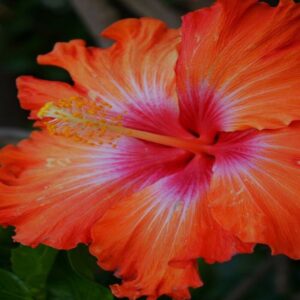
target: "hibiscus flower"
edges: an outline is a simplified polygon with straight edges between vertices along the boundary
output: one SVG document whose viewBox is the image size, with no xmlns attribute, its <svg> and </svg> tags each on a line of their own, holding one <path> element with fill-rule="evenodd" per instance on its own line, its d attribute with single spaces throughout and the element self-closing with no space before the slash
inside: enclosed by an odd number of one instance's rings
<svg viewBox="0 0 300 300">
<path fill-rule="evenodd" d="M 0 153 L 0 224 L 16 226 L 15 240 L 30 247 L 44 244 L 60 249 L 71 249 L 81 242 L 90 245 L 90 251 L 97 257 L 100 266 L 115 273 L 124 282 L 111 288 L 117 297 L 157 299 L 162 293 L 179 300 L 190 298 L 188 288 L 202 285 L 197 268 L 197 258 L 201 257 L 208 262 L 225 261 L 237 253 L 250 253 L 257 242 L 271 246 L 273 254 L 282 253 L 294 258 L 300 258 L 300 203 L 299 199 L 300 161 L 300 7 L 292 1 L 282 0 L 276 8 L 254 0 L 219 0 L 214 6 L 187 14 L 180 30 L 169 29 L 160 21 L 148 18 L 121 20 L 104 31 L 103 36 L 115 40 L 115 45 L 105 49 L 89 47 L 81 40 L 57 44 L 52 52 L 37 57 L 40 64 L 62 67 L 70 73 L 74 84 L 42 80 L 27 76 L 20 77 L 17 82 L 22 107 L 31 111 L 31 117 L 39 128 L 31 137 L 15 146 L 6 146 Z"/>
</svg>

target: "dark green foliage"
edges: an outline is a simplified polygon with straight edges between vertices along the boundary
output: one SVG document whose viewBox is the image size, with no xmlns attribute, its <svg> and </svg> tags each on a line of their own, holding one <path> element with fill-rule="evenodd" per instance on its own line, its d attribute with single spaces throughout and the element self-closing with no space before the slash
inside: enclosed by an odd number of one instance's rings
<svg viewBox="0 0 300 300">
<path fill-rule="evenodd" d="M 92 280 L 93 276 L 93 270 L 95 270 L 95 265 L 87 263 L 87 265 L 83 264 L 87 260 L 92 260 L 92 257 L 82 257 L 82 262 L 79 262 L 80 258 L 79 256 L 74 260 L 77 262 L 73 262 L 73 269 L 68 260 L 65 252 L 61 252 L 58 257 L 49 278 L 49 299 L 54 300 L 81 300 L 85 299 L 94 300 L 112 300 L 113 298 L 109 290 L 98 283 Z M 80 275 L 81 271 L 80 265 L 84 267 L 84 269 Z M 92 277 L 90 278 L 85 278 L 84 276 Z"/>
<path fill-rule="evenodd" d="M 83 278 L 90 280 L 94 280 L 95 279 L 95 275 L 97 272 L 99 268 L 96 264 L 96 259 L 90 255 L 86 246 L 80 245 L 75 249 L 71 250 L 67 252 L 69 263 L 74 271 L 80 276 Z"/>
<path fill-rule="evenodd" d="M 107 276 L 106 272 L 102 272 L 96 263 L 96 259 L 90 255 L 86 246 L 80 245 L 75 249 L 68 251 L 59 251 L 43 245 L 33 248 L 22 246 L 12 242 L 12 237 L 13 232 L 11 228 L 4 229 L 0 227 L 0 299 L 3 300 L 102 300 L 114 300 L 108 288 L 100 284 L 102 275 Z"/>
<path fill-rule="evenodd" d="M 35 299 L 42 300 L 46 299 L 45 287 L 48 275 L 53 265 L 57 252 L 57 251 L 51 248 L 44 246 L 40 246 L 34 249 L 28 247 L 20 246 L 17 248 L 12 250 L 11 260 L 12 262 L 12 269 L 17 276 L 27 285 Z"/>
<path fill-rule="evenodd" d="M 0 227 L 0 268 L 9 269 L 10 263 L 10 258 L 12 247 L 14 246 L 11 239 L 12 232 L 13 232 L 11 228 L 3 229 L 5 228 Z"/>
<path fill-rule="evenodd" d="M 3 269 L 0 269 L 0 299 L 3 300 L 30 300 L 34 299 L 32 298 L 29 290 L 25 284 L 14 274 Z"/>
</svg>

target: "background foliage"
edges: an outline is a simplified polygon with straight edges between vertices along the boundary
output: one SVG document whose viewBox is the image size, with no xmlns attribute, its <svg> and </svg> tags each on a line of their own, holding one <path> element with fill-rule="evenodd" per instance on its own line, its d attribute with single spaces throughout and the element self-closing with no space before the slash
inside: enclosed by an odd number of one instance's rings
<svg viewBox="0 0 300 300">
<path fill-rule="evenodd" d="M 22 74 L 31 74 L 42 78 L 71 81 L 66 71 L 51 67 L 41 67 L 36 64 L 36 55 L 50 51 L 56 41 L 65 41 L 76 38 L 83 38 L 91 45 L 99 42 L 95 37 L 95 31 L 99 30 L 119 18 L 144 15 L 157 16 L 174 25 L 179 22 L 178 16 L 191 9 L 195 9 L 212 1 L 182 0 L 139 0 L 138 6 L 136 1 L 116 0 L 88 0 L 80 1 L 83 3 L 99 1 L 104 9 L 100 17 L 90 24 L 92 17 L 87 9 L 83 15 L 77 0 L 0 0 L 0 90 L 1 94 L 0 109 L 0 144 L 5 144 L 23 137 L 32 125 L 26 118 L 26 112 L 19 110 L 15 87 L 15 78 Z M 42 245 L 33 249 L 12 242 L 13 228 L 0 228 L 0 300 L 114 300 L 107 286 L 119 281 L 112 274 L 100 269 L 96 264 L 96 260 L 88 252 L 86 246 L 82 245 L 70 251 L 58 251 Z M 192 290 L 193 299 L 220 300 L 287 300 L 300 300 L 300 263 L 281 256 L 271 257 L 269 249 L 259 245 L 253 255 L 238 255 L 232 261 L 222 264 L 208 265 L 199 260 L 199 268 L 205 284 L 203 288 Z M 277 1 L 268 1 L 273 5 Z M 91 24 L 96 28 L 91 31 Z M 99 40 L 104 44 L 108 41 Z"/>
</svg>

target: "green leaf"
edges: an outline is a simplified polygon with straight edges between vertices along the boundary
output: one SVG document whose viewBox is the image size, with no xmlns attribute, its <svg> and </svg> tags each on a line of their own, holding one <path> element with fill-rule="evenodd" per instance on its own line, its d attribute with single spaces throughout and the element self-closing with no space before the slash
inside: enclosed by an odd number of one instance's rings
<svg viewBox="0 0 300 300">
<path fill-rule="evenodd" d="M 11 237 L 13 234 L 13 228 L 9 227 L 6 228 L 0 227 L 0 268 L 4 268 L 5 269 L 10 270 L 10 260 L 11 252 L 12 248 L 16 246 L 17 245 L 16 243 L 14 244 L 11 238 Z"/>
<path fill-rule="evenodd" d="M 90 280 L 94 280 L 95 279 L 95 275 L 94 274 L 98 271 L 99 267 L 97 266 L 96 259 L 89 253 L 88 248 L 84 245 L 79 245 L 79 246 L 72 250 L 67 252 L 68 257 L 70 264 L 72 268 L 78 275 Z"/>
<path fill-rule="evenodd" d="M 7 228 L 0 227 L 0 242 L 1 246 L 12 246 L 13 244 L 11 237 L 13 234 L 13 228 L 11 227 L 5 227 Z"/>
<path fill-rule="evenodd" d="M 0 246 L 0 267 L 6 269 L 10 270 L 10 264 L 11 248 L 7 246 Z"/>
<path fill-rule="evenodd" d="M 12 269 L 16 275 L 25 282 L 34 298 L 38 300 L 46 298 L 45 290 L 45 286 L 48 275 L 51 269 L 55 259 L 57 251 L 49 247 L 48 247 L 42 245 L 36 248 L 32 248 L 21 246 L 13 250 L 11 259 L 12 263 Z"/>
<path fill-rule="evenodd" d="M 75 272 L 71 266 L 68 260 L 66 253 L 60 253 L 49 278 L 48 284 L 49 290 L 49 299 L 54 300 L 80 300 L 84 299 L 95 300 L 113 300 L 113 297 L 109 290 L 96 282 L 87 279 L 80 275 L 78 275 L 78 271 Z M 79 255 L 77 254 L 77 258 L 79 259 Z"/>
<path fill-rule="evenodd" d="M 0 299 L 3 300 L 32 300 L 34 299 L 30 296 L 30 292 L 26 286 L 17 276 L 12 273 L 2 269 L 0 269 Z"/>
</svg>

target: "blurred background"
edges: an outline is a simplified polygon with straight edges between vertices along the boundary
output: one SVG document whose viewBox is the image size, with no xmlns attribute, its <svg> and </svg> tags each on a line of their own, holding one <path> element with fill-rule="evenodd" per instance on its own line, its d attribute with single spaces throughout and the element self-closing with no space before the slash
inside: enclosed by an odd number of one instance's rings
<svg viewBox="0 0 300 300">
<path fill-rule="evenodd" d="M 178 27 L 180 23 L 180 16 L 188 11 L 213 4 L 213 0 L 15 0 L 0 0 L 0 145 L 14 143 L 27 136 L 32 124 L 27 120 L 27 112 L 22 111 L 19 107 L 16 95 L 15 80 L 19 75 L 30 74 L 44 79 L 70 81 L 69 76 L 65 71 L 53 67 L 37 66 L 36 55 L 49 52 L 57 41 L 66 41 L 77 38 L 85 39 L 90 45 L 108 46 L 110 42 L 99 37 L 99 32 L 116 20 L 128 17 L 151 16 L 164 20 L 170 27 Z M 57 251 L 43 246 L 36 249 L 29 249 L 12 242 L 11 236 L 13 229 L 0 229 L 0 300 L 26 299 L 39 300 L 47 299 L 54 300 L 109 300 L 114 299 L 107 289 L 108 285 L 118 281 L 111 274 L 98 268 L 93 257 L 89 255 L 86 247 L 81 246 L 69 252 Z M 230 263 L 209 265 L 199 260 L 200 271 L 205 283 L 204 288 L 192 290 L 193 300 L 269 300 L 300 300 L 300 263 L 281 256 L 271 257 L 269 249 L 259 245 L 253 255 L 238 255 Z M 266 1 L 275 6 L 277 1 Z"/>
</svg>

